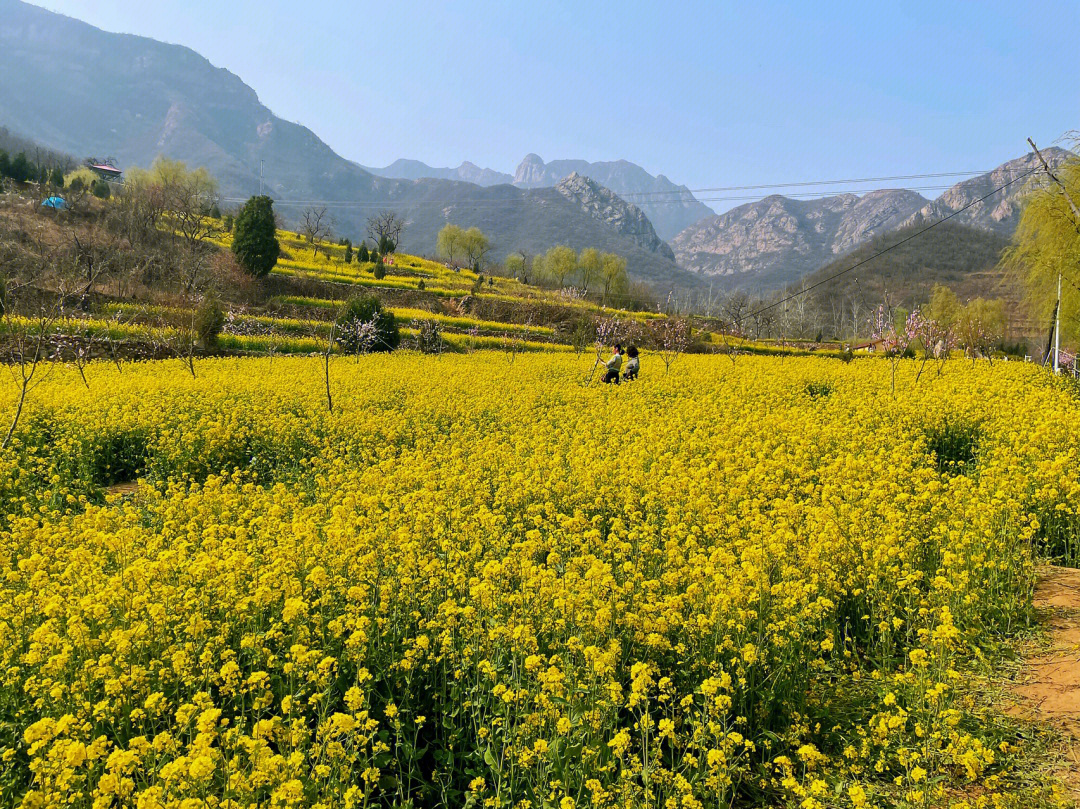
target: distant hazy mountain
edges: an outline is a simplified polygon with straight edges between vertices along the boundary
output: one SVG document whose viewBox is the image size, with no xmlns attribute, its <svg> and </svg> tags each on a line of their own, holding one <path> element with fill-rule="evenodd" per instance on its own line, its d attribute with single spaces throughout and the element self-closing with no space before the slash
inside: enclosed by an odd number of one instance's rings
<svg viewBox="0 0 1080 809">
<path fill-rule="evenodd" d="M 894 229 L 928 202 L 912 190 L 873 191 L 861 197 L 851 194 L 812 200 L 795 200 L 776 195 L 732 209 L 724 214 L 701 221 L 680 233 L 670 242 L 680 266 L 735 286 L 769 289 L 779 287 L 797 279 L 875 235 Z"/>
<path fill-rule="evenodd" d="M 592 163 L 582 160 L 558 160 L 547 164 L 537 155 L 529 154 L 519 164 L 513 176 L 465 162 L 457 168 L 435 168 L 415 160 L 400 159 L 385 168 L 364 167 L 367 171 L 382 177 L 406 179 L 436 178 L 467 181 L 485 186 L 510 183 L 525 189 L 554 187 L 563 179 L 574 173 L 590 178 L 615 192 L 638 207 L 649 219 L 661 239 L 668 240 L 688 226 L 714 213 L 711 209 L 699 202 L 685 186 L 676 185 L 663 175 L 653 176 L 635 164 L 624 160 Z"/>
<path fill-rule="evenodd" d="M 335 153 L 306 127 L 277 118 L 236 75 L 214 66 L 190 49 L 137 36 L 114 34 L 16 0 L 0 1 L 0 124 L 49 146 L 79 156 L 113 157 L 120 166 L 147 165 L 159 154 L 207 168 L 220 181 L 224 197 L 239 201 L 258 191 L 261 164 L 266 188 L 285 217 L 295 219 L 310 200 L 330 202 L 339 234 L 360 238 L 368 215 L 384 207 L 400 211 L 408 222 L 402 247 L 421 253 L 433 253 L 437 231 L 447 222 L 480 227 L 490 236 L 497 258 L 519 248 L 535 253 L 559 242 L 579 249 L 590 245 L 627 255 L 632 276 L 665 287 L 694 285 L 700 279 L 677 268 L 666 251 L 646 249 L 634 233 L 620 231 L 617 217 L 610 223 L 554 189 L 523 190 L 506 185 L 483 186 L 441 179 L 400 180 L 377 177 Z"/>
<path fill-rule="evenodd" d="M 427 178 L 463 181 L 483 186 L 513 183 L 513 176 L 486 168 L 482 168 L 470 162 L 466 161 L 456 168 L 438 168 L 429 166 L 421 161 L 405 159 L 398 159 L 388 166 L 381 168 L 363 166 L 365 170 L 380 177 L 416 180 Z"/>
<path fill-rule="evenodd" d="M 635 164 L 624 160 L 591 163 L 583 160 L 557 160 L 547 164 L 537 155 L 529 154 L 520 162 L 513 179 L 514 184 L 524 188 L 531 188 L 555 186 L 562 179 L 575 172 L 593 179 L 633 203 L 644 212 L 661 238 L 668 240 L 690 225 L 715 213 L 697 200 L 686 186 L 677 185 L 663 175 L 653 176 Z"/>
</svg>

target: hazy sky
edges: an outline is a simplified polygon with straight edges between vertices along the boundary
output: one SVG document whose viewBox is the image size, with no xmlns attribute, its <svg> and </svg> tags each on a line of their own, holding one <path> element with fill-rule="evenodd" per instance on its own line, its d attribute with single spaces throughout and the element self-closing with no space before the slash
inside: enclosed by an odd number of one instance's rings
<svg viewBox="0 0 1080 809">
<path fill-rule="evenodd" d="M 417 158 L 435 166 L 458 165 L 463 159 L 510 173 L 528 151 L 545 158 L 628 159 L 692 188 L 984 169 L 1024 153 L 1027 135 L 1047 145 L 1080 123 L 1080 85 L 1075 72 L 1075 32 L 1080 29 L 1078 0 L 1011 2 L 810 2 L 671 0 L 664 2 L 453 2 L 308 0 L 43 0 L 39 4 L 113 31 L 135 33 L 189 46 L 242 78 L 278 116 L 306 124 L 342 155 L 368 165 L 384 165 L 399 157 Z"/>
</svg>

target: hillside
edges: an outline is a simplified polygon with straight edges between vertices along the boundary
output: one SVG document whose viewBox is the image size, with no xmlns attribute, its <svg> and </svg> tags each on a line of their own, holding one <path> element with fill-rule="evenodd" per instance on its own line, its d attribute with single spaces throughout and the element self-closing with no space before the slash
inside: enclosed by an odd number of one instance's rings
<svg viewBox="0 0 1080 809">
<path fill-rule="evenodd" d="M 794 281 L 869 238 L 892 230 L 927 202 L 916 192 L 901 190 L 872 192 L 861 197 L 851 194 L 812 200 L 794 200 L 776 194 L 702 221 L 680 233 L 671 243 L 678 263 L 682 266 L 729 287 L 760 291 L 778 288 Z"/>
<path fill-rule="evenodd" d="M 277 208 L 291 222 L 302 212 L 299 200 L 330 200 L 340 234 L 360 239 L 366 218 L 374 211 L 386 207 L 401 212 L 408 222 L 402 246 L 416 253 L 433 253 L 438 230 L 447 222 L 482 228 L 492 240 L 494 255 L 501 256 L 517 248 L 535 253 L 561 241 L 577 249 L 592 246 L 626 255 L 634 278 L 663 287 L 691 287 L 698 279 L 678 269 L 668 256 L 650 251 L 560 195 L 434 179 L 407 181 L 377 177 L 338 155 L 307 128 L 276 117 L 236 75 L 215 66 L 190 49 L 142 37 L 108 33 L 81 22 L 16 0 L 0 0 L 0 72 L 15 79 L 0 83 L 0 122 L 21 134 L 68 153 L 114 157 L 120 166 L 147 165 L 159 154 L 207 168 L 218 179 L 226 202 L 237 202 L 258 191 L 260 163 L 264 168 L 265 188 L 277 199 Z"/>
<path fill-rule="evenodd" d="M 963 301 L 977 297 L 1004 298 L 1016 308 L 1019 301 L 1012 286 L 1004 283 L 1004 276 L 998 265 L 1001 253 L 1009 241 L 1002 234 L 951 222 L 942 224 L 872 260 L 857 269 L 826 283 L 814 291 L 814 296 L 823 301 L 858 299 L 866 306 L 874 306 L 888 298 L 891 304 L 909 308 L 927 301 L 935 284 L 942 284 L 952 288 Z M 816 284 L 871 257 L 923 229 L 925 225 L 908 226 L 874 238 L 851 252 L 803 278 L 792 289 Z"/>
</svg>

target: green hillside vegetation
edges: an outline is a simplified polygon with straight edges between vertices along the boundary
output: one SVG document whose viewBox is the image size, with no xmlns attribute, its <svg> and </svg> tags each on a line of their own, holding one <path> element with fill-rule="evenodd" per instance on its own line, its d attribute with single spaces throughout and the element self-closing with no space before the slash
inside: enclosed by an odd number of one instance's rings
<svg viewBox="0 0 1080 809">
<path fill-rule="evenodd" d="M 816 284 L 885 250 L 890 250 L 858 268 L 822 285 L 814 292 L 818 298 L 861 297 L 866 305 L 873 305 L 888 297 L 894 304 L 911 308 L 928 300 L 935 285 L 949 286 L 963 299 L 978 297 L 1001 297 L 1007 292 L 1003 272 L 997 267 L 1008 240 L 996 234 L 952 223 L 943 223 L 915 239 L 902 243 L 926 226 L 908 227 L 878 237 L 805 277 L 793 289 Z"/>
</svg>

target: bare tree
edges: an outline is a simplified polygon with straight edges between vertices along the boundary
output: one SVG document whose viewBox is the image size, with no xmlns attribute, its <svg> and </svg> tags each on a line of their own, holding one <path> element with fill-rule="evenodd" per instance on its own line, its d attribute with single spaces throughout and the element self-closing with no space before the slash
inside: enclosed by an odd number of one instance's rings
<svg viewBox="0 0 1080 809">
<path fill-rule="evenodd" d="M 406 223 L 403 218 L 393 211 L 383 211 L 369 218 L 367 222 L 369 236 L 374 242 L 380 256 L 392 253 L 396 250 Z"/>
<path fill-rule="evenodd" d="M 204 168 L 188 172 L 183 164 L 167 167 L 160 167 L 163 203 L 176 230 L 184 238 L 192 252 L 199 250 L 207 241 L 220 233 L 219 221 L 210 214 L 218 200 L 217 183 Z"/>
<path fill-rule="evenodd" d="M 665 366 L 665 374 L 669 371 L 672 364 L 689 348 L 691 340 L 691 331 L 689 323 L 686 319 L 669 317 L 660 322 L 655 328 L 654 335 L 657 350 Z"/>
<path fill-rule="evenodd" d="M 61 316 L 62 309 L 59 305 L 43 306 L 34 318 L 24 320 L 11 315 L 9 307 L 5 307 L 3 318 L 5 331 L 10 342 L 10 361 L 6 366 L 18 393 L 16 409 L 0 449 L 5 449 L 9 446 L 20 420 L 28 395 L 51 371 L 55 365 L 46 362 L 53 357 L 50 339 L 54 326 Z M 43 364 L 48 364 L 43 370 Z"/>
<path fill-rule="evenodd" d="M 524 329 L 518 331 L 514 333 L 504 332 L 502 338 L 502 348 L 509 364 L 513 364 L 516 360 L 517 356 L 525 352 L 533 325 L 531 314 L 526 320 Z"/>
<path fill-rule="evenodd" d="M 300 224 L 300 231 L 306 238 L 313 248 L 313 256 L 318 254 L 319 245 L 322 241 L 330 238 L 332 234 L 333 222 L 325 207 L 308 207 L 302 214 Z"/>
</svg>

